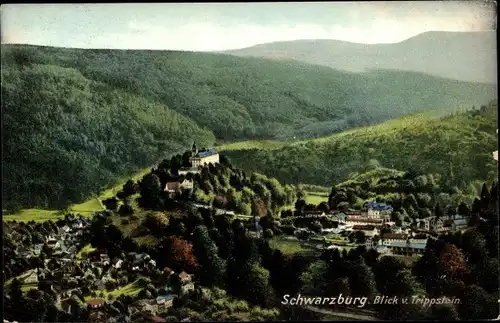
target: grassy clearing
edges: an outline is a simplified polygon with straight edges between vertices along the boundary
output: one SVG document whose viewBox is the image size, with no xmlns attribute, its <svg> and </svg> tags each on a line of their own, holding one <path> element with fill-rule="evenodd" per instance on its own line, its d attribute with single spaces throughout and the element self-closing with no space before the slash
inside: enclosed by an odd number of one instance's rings
<svg viewBox="0 0 500 323">
<path fill-rule="evenodd" d="M 30 221 L 41 222 L 51 220 L 55 221 L 61 218 L 61 212 L 56 210 L 29 209 L 24 209 L 14 214 L 8 215 L 3 215 L 3 220 L 6 221 L 13 221 L 13 220 L 26 222 Z"/>
<path fill-rule="evenodd" d="M 82 248 L 76 255 L 76 259 L 80 260 L 88 254 L 96 250 L 96 248 L 94 248 L 90 245 L 92 244 L 88 244 Z"/>
<path fill-rule="evenodd" d="M 307 203 L 317 205 L 323 202 L 328 202 L 328 194 L 320 193 L 307 192 L 305 198 L 305 200 Z"/>
<path fill-rule="evenodd" d="M 115 298 L 117 298 L 122 295 L 135 296 L 144 288 L 142 286 L 141 288 L 140 278 L 139 278 L 133 282 L 121 287 L 111 291 L 103 290 L 96 293 L 100 296 L 95 297 L 89 296 L 84 297 L 85 301 L 88 301 L 92 299 L 97 299 L 101 298 L 108 299 L 109 295 L 111 295 Z"/>
<path fill-rule="evenodd" d="M 84 216 L 92 216 L 95 212 L 104 210 L 99 200 L 103 200 L 114 196 L 130 178 L 130 177 L 124 177 L 117 181 L 117 183 L 112 187 L 105 190 L 98 196 L 90 199 L 84 202 L 72 205 L 68 212 L 81 214 Z M 50 220 L 55 221 L 64 217 L 64 212 L 60 210 L 27 209 L 24 209 L 14 214 L 8 215 L 3 215 L 3 221 L 11 221 L 13 220 L 26 222 L 31 221 L 41 222 Z M 151 170 L 151 167 L 147 167 L 131 177 L 134 181 L 138 181 Z"/>
<path fill-rule="evenodd" d="M 256 149 L 267 150 L 278 149 L 291 142 L 283 141 L 261 140 L 247 140 L 249 141 L 244 141 L 222 145 L 215 147 L 220 151 L 243 150 Z"/>
<path fill-rule="evenodd" d="M 269 240 L 269 244 L 272 249 L 276 249 L 280 250 L 283 254 L 293 254 L 307 249 L 309 249 L 304 246 L 300 244 L 300 242 L 293 237 L 275 237 Z"/>
</svg>

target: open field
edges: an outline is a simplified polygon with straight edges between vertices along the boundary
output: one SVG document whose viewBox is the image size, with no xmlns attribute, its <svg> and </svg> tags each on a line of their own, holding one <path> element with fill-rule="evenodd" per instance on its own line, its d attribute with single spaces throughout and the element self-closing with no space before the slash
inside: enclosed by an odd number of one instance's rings
<svg viewBox="0 0 500 323">
<path fill-rule="evenodd" d="M 142 288 L 140 282 L 141 278 L 139 278 L 133 282 L 119 288 L 115 289 L 111 291 L 104 290 L 97 292 L 98 296 L 101 292 L 103 294 L 103 298 L 107 299 L 111 294 L 114 298 L 118 298 L 121 295 L 135 296 L 136 295 L 140 292 Z M 86 302 L 87 301 L 91 299 L 102 298 L 99 296 L 96 297 L 88 296 L 84 298 Z M 143 276 L 142 279 L 146 279 Z"/>
<path fill-rule="evenodd" d="M 280 236 L 278 237 L 274 237 L 269 240 L 269 244 L 272 249 L 276 249 L 280 250 L 284 254 L 293 254 L 302 251 L 311 250 L 312 246 L 308 243 L 302 243 L 298 241 L 295 237 L 291 236 Z"/>
<path fill-rule="evenodd" d="M 91 216 L 96 212 L 104 210 L 99 200 L 103 200 L 114 196 L 130 178 L 123 177 L 114 186 L 105 190 L 98 196 L 90 199 L 84 202 L 72 205 L 68 212 L 71 213 L 78 213 L 84 216 Z M 13 220 L 26 222 L 31 221 L 41 222 L 51 220 L 56 221 L 64 216 L 65 212 L 60 210 L 25 209 L 24 209 L 14 214 L 3 215 L 3 221 L 11 221 Z M 135 181 L 139 180 L 152 169 L 151 167 L 147 167 L 131 177 Z"/>
<path fill-rule="evenodd" d="M 221 145 L 216 148 L 220 151 L 240 150 L 253 149 L 278 149 L 291 142 L 289 141 L 284 141 L 262 140 L 249 140 L 247 141 L 243 141 Z"/>
<path fill-rule="evenodd" d="M 317 205 L 323 202 L 328 202 L 328 193 L 322 193 L 310 192 L 306 192 L 305 199 L 305 200 L 308 204 L 312 204 Z"/>
</svg>

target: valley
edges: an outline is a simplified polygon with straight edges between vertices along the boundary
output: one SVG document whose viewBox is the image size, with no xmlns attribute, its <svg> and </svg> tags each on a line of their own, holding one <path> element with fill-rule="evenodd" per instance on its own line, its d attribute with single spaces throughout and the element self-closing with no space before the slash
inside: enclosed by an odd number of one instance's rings
<svg viewBox="0 0 500 323">
<path fill-rule="evenodd" d="M 31 7 L 2 6 L 2 18 L 9 13 L 1 38 L 2 154 L 3 288 L 4 322 L 62 322 L 151 323 L 228 321 L 241 322 L 349 320 L 396 321 L 447 321 L 492 319 L 498 315 L 499 268 L 498 163 L 498 106 L 495 34 L 487 23 L 486 5 L 449 3 L 451 15 L 434 1 L 403 13 L 405 4 L 376 6 L 369 4 L 308 4 L 286 4 L 291 10 L 275 10 L 280 4 L 211 4 L 197 17 L 193 6 L 160 4 L 47 6 Z M 414 297 L 443 301 L 431 303 L 375 301 L 382 299 L 401 300 Z"/>
<path fill-rule="evenodd" d="M 129 176 L 165 157 L 183 150 L 193 139 L 210 147 L 215 141 L 234 142 L 245 140 L 306 140 L 322 137 L 353 128 L 372 125 L 409 114 L 427 112 L 443 115 L 485 104 L 496 97 L 496 86 L 492 84 L 456 81 L 414 72 L 396 71 L 374 71 L 360 74 L 345 72 L 299 62 L 287 63 L 258 58 L 247 58 L 221 54 L 167 51 L 111 50 L 87 50 L 36 46 L 2 45 L 2 110 L 5 116 L 4 161 L 5 174 L 3 196 L 4 208 L 17 211 L 23 208 L 62 209 L 74 203 L 81 203 L 114 182 L 117 177 Z M 330 173 L 323 178 L 334 179 Z"/>
</svg>

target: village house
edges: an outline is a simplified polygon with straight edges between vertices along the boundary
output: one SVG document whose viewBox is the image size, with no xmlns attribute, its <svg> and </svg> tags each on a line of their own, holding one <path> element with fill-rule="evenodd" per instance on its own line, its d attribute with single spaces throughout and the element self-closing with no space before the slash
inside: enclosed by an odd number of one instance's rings
<svg viewBox="0 0 500 323">
<path fill-rule="evenodd" d="M 383 244 L 388 247 L 394 255 L 395 254 L 399 254 L 411 256 L 421 254 L 425 251 L 426 243 L 413 243 L 410 239 L 405 242 L 399 241 L 395 241 L 388 245 Z"/>
<path fill-rule="evenodd" d="M 414 234 L 409 238 L 411 243 L 424 243 L 426 244 L 428 239 L 428 235 L 426 234 Z"/>
<path fill-rule="evenodd" d="M 333 220 L 340 224 L 345 224 L 346 222 L 347 217 L 345 213 L 341 212 L 337 213 L 331 215 L 332 219 Z"/>
<path fill-rule="evenodd" d="M 377 244 L 376 243 L 372 237 L 368 237 L 370 238 L 367 238 L 365 242 L 365 246 L 367 250 L 375 248 Z"/>
<path fill-rule="evenodd" d="M 443 224 L 444 224 L 442 219 L 435 217 L 430 217 L 426 218 L 417 220 L 417 228 L 422 230 L 429 231 L 439 232 L 443 231 Z"/>
<path fill-rule="evenodd" d="M 158 310 L 161 311 L 167 311 L 168 309 L 169 308 L 173 306 L 173 301 L 176 296 L 176 295 L 172 293 L 170 293 L 163 295 L 159 295 L 156 299 L 157 304 L 158 306 Z"/>
<path fill-rule="evenodd" d="M 87 305 L 89 309 L 97 309 L 103 307 L 105 304 L 105 300 L 101 299 L 92 299 L 88 301 L 87 300 Z"/>
<path fill-rule="evenodd" d="M 381 240 L 382 244 L 391 244 L 394 242 L 406 242 L 408 238 L 408 235 L 406 234 L 400 234 L 386 233 L 381 235 Z"/>
<path fill-rule="evenodd" d="M 347 215 L 346 223 L 354 226 L 357 225 L 370 225 L 375 226 L 379 228 L 383 226 L 383 220 L 377 219 L 364 218 L 352 217 L 349 215 L 348 217 Z"/>
<path fill-rule="evenodd" d="M 33 270 L 24 280 L 24 283 L 27 284 L 34 284 L 38 283 L 39 279 L 38 280 L 38 275 L 37 271 Z"/>
<path fill-rule="evenodd" d="M 353 231 L 360 231 L 364 232 L 365 236 L 368 237 L 373 237 L 379 233 L 378 229 L 375 226 L 371 225 L 354 225 L 352 228 Z"/>
<path fill-rule="evenodd" d="M 321 217 L 325 216 L 325 213 L 322 211 L 305 211 L 304 213 L 304 217 L 310 217 L 312 218 L 317 217 Z"/>
<path fill-rule="evenodd" d="M 111 262 L 112 266 L 116 269 L 120 269 L 123 263 L 123 260 L 119 258 L 115 257 Z"/>
<path fill-rule="evenodd" d="M 385 203 L 369 202 L 368 202 L 364 204 L 364 208 L 367 209 L 369 214 L 377 215 L 389 215 L 393 210 L 392 206 L 389 205 Z"/>
<path fill-rule="evenodd" d="M 194 290 L 194 285 L 192 282 L 192 280 L 191 275 L 188 274 L 184 271 L 182 271 L 179 275 L 180 280 L 181 284 L 181 294 L 185 294 L 189 292 L 190 290 Z"/>
<path fill-rule="evenodd" d="M 197 149 L 196 144 L 194 141 L 192 148 L 190 160 L 192 167 L 197 167 L 205 165 L 212 163 L 212 164 L 219 163 L 219 155 L 215 148 L 203 148 L 199 150 Z"/>
<path fill-rule="evenodd" d="M 183 190 L 187 190 L 192 191 L 194 186 L 193 182 L 194 181 L 185 179 L 181 182 L 177 181 L 168 182 L 165 187 L 164 192 L 166 192 L 170 197 L 174 197 L 177 192 Z"/>
</svg>

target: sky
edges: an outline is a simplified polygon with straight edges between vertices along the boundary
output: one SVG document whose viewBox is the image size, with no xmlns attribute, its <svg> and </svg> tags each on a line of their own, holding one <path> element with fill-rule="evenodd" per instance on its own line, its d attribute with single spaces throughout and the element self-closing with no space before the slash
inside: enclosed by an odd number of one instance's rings
<svg viewBox="0 0 500 323">
<path fill-rule="evenodd" d="M 202 51 L 218 51 L 241 48 L 269 42 L 303 39 L 331 39 L 370 44 L 399 42 L 427 31 L 480 31 L 496 29 L 496 11 L 492 1 L 421 1 L 402 2 L 355 2 L 239 3 L 202 3 L 80 4 L 9 4 L 1 6 L 1 43 L 25 44 L 80 48 L 135 49 L 159 49 Z"/>
</svg>

